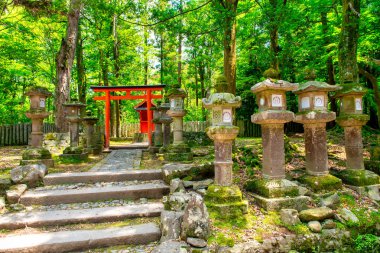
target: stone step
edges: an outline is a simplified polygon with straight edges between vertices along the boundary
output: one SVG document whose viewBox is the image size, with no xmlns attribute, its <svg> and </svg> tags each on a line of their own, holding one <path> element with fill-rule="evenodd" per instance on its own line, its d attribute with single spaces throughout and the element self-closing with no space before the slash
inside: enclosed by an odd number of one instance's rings
<svg viewBox="0 0 380 253">
<path fill-rule="evenodd" d="M 109 182 L 131 181 L 136 180 L 144 181 L 151 180 L 158 180 L 162 179 L 162 174 L 161 170 L 153 169 L 155 170 L 127 170 L 118 172 L 106 171 L 89 172 L 73 173 L 55 173 L 49 174 L 44 177 L 44 185 L 72 184 L 81 183 Z"/>
<path fill-rule="evenodd" d="M 148 223 L 146 224 L 97 230 L 85 230 L 65 231 L 44 233 L 20 235 L 12 235 L 0 238 L 0 252 L 5 253 L 22 253 L 26 252 L 31 253 L 35 253 L 55 252 L 53 253 L 76 251 L 102 247 L 106 247 L 118 245 L 131 245 L 146 244 L 157 240 L 160 238 L 161 234 L 159 227 L 153 223 Z"/>
<path fill-rule="evenodd" d="M 96 186 L 92 187 L 86 187 L 75 189 L 66 188 L 68 189 L 27 190 L 20 198 L 19 202 L 24 205 L 49 205 L 73 203 L 77 203 L 115 199 L 136 199 L 143 198 L 160 199 L 164 195 L 169 193 L 169 187 L 161 181 L 157 182 L 149 182 L 140 184 L 124 185 L 108 185 L 104 187 L 100 187 Z"/>
<path fill-rule="evenodd" d="M 39 211 L 25 212 L 5 214 L 0 217 L 0 229 L 15 229 L 29 227 L 52 226 L 79 223 L 88 223 L 111 222 L 123 220 L 128 218 L 145 217 L 158 217 L 163 209 L 163 204 L 158 202 L 152 202 L 154 203 L 128 205 L 112 207 L 107 207 L 87 209 L 58 210 L 48 211 Z"/>
</svg>

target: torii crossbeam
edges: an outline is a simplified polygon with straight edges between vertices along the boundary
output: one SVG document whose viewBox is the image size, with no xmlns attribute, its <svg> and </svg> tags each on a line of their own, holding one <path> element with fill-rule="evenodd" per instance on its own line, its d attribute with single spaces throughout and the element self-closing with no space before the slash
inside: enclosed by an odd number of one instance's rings
<svg viewBox="0 0 380 253">
<path fill-rule="evenodd" d="M 162 91 L 166 85 L 145 85 L 143 86 L 93 86 L 89 87 L 95 92 L 106 93 L 103 95 L 94 97 L 94 100 L 98 100 L 105 101 L 105 150 L 109 150 L 110 142 L 110 117 L 111 113 L 110 110 L 110 106 L 111 100 L 128 100 L 143 99 L 147 101 L 148 127 L 148 134 L 149 144 L 151 144 L 152 138 L 152 117 L 151 113 L 152 99 L 162 99 Z M 125 95 L 111 95 L 111 92 L 125 92 Z M 135 95 L 131 94 L 132 91 L 142 92 L 145 94 L 139 94 Z M 161 91 L 161 94 L 152 94 L 156 91 Z"/>
</svg>

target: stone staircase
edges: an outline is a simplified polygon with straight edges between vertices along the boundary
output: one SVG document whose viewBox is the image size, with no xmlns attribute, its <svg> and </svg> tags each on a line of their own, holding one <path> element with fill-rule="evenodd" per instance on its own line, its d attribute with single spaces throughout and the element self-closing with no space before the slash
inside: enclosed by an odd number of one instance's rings
<svg viewBox="0 0 380 253">
<path fill-rule="evenodd" d="M 21 196 L 19 203 L 26 206 L 26 210 L 8 213 L 0 216 L 0 230 L 7 232 L 6 236 L 0 237 L 0 252 L 69 252 L 120 245 L 132 245 L 147 244 L 159 240 L 162 235 L 158 223 L 161 212 L 164 208 L 161 200 L 162 196 L 168 194 L 170 188 L 161 180 L 162 175 L 160 170 L 136 170 L 129 168 L 103 170 L 98 165 L 96 171 L 77 173 L 59 173 L 47 175 L 44 179 L 44 186 L 28 190 Z M 106 168 L 110 167 L 111 162 L 108 158 Z M 121 163 L 116 165 L 120 167 Z"/>
</svg>

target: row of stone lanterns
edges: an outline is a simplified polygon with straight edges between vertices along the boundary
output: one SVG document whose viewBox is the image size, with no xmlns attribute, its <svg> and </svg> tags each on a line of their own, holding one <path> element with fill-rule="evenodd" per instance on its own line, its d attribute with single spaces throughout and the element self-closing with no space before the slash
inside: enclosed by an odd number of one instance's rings
<svg viewBox="0 0 380 253">
<path fill-rule="evenodd" d="M 46 88 L 40 87 L 33 87 L 25 93 L 30 99 L 30 109 L 25 115 L 32 120 L 32 129 L 30 147 L 24 151 L 21 164 L 42 163 L 49 167 L 53 167 L 54 163 L 48 150 L 42 147 L 43 141 L 43 120 L 51 114 L 46 111 L 46 99 L 52 95 Z M 80 114 L 80 109 L 84 107 L 84 104 L 77 102 L 65 103 L 66 113 L 66 118 L 70 124 L 70 147 L 66 148 L 61 156 L 65 157 L 86 158 L 88 153 L 99 153 L 101 150 L 97 142 L 97 138 L 94 138 L 94 126 L 98 119 L 90 116 L 81 119 Z M 86 127 L 86 149 L 79 147 L 79 124 L 83 121 Z"/>
</svg>

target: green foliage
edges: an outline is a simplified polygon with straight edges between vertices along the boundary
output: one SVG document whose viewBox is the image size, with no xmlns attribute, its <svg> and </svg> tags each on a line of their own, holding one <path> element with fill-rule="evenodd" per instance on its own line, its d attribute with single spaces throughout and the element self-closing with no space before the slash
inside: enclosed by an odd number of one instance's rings
<svg viewBox="0 0 380 253">
<path fill-rule="evenodd" d="M 356 252 L 359 253 L 376 252 L 379 252 L 380 250 L 380 239 L 379 237 L 372 234 L 362 234 L 364 235 L 360 235 L 354 240 L 355 248 Z"/>
<path fill-rule="evenodd" d="M 246 173 L 250 176 L 253 176 L 257 170 L 258 171 L 261 167 L 261 160 L 259 156 L 258 151 L 256 151 L 252 145 L 246 145 L 238 148 L 236 152 L 234 152 L 232 157 L 234 162 L 238 164 L 239 167 L 244 169 L 248 172 Z"/>
</svg>

